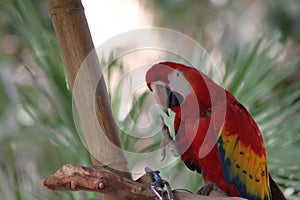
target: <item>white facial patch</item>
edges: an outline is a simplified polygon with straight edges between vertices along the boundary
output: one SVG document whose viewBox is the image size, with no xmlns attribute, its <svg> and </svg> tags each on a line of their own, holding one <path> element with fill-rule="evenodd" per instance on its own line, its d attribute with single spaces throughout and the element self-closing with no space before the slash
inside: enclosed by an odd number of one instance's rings
<svg viewBox="0 0 300 200">
<path fill-rule="evenodd" d="M 184 98 L 189 95 L 192 89 L 191 85 L 190 84 L 187 79 L 186 79 L 181 71 L 175 70 L 175 71 L 168 75 L 169 84 L 171 91 L 175 91 L 181 94 Z"/>
</svg>

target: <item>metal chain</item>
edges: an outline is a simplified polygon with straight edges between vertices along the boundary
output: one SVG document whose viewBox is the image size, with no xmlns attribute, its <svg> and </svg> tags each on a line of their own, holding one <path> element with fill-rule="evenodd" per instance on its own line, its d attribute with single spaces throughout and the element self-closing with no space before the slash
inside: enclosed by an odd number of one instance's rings
<svg viewBox="0 0 300 200">
<path fill-rule="evenodd" d="M 165 200 L 164 197 L 164 193 L 167 192 L 167 196 L 168 200 L 174 200 L 174 199 L 171 187 L 169 183 L 166 180 L 162 179 L 160 175 L 159 176 L 159 171 L 154 171 L 148 167 L 145 167 L 145 171 L 148 173 L 152 174 L 154 181 L 155 182 L 151 183 L 151 188 L 152 190 L 156 195 L 159 199 L 160 200 Z M 165 188 L 167 189 L 164 189 Z"/>
</svg>

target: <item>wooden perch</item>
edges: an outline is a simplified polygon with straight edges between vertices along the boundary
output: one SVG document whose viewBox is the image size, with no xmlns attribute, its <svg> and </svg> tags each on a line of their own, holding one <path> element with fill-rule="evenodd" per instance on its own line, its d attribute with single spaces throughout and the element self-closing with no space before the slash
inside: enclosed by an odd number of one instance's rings
<svg viewBox="0 0 300 200">
<path fill-rule="evenodd" d="M 86 167 L 77 165 L 67 164 L 59 169 L 56 173 L 40 182 L 41 187 L 53 190 L 70 190 L 75 191 L 80 190 L 84 190 L 109 194 L 113 196 L 117 199 L 128 200 L 156 200 L 158 199 L 150 187 L 152 180 L 151 175 L 147 173 L 141 178 L 137 181 L 133 181 L 129 179 L 120 176 L 111 171 L 107 167 L 96 166 Z M 187 192 L 173 191 L 174 196 L 176 200 L 242 200 L 242 198 L 226 197 L 222 194 L 215 191 L 211 192 L 210 197 L 193 194 Z"/>
<path fill-rule="evenodd" d="M 103 161 L 113 169 L 119 169 L 115 172 L 130 179 L 130 173 L 128 173 L 127 161 L 122 151 L 122 144 L 119 137 L 117 126 L 112 113 L 111 106 L 108 96 L 104 79 L 101 75 L 101 72 L 98 58 L 94 50 L 94 46 L 84 12 L 84 9 L 80 0 L 47 0 L 50 15 L 60 47 L 70 85 L 73 90 L 73 94 L 84 134 L 88 149 L 91 155 L 94 165 L 102 165 Z"/>
<path fill-rule="evenodd" d="M 116 174 L 104 167 L 97 166 L 87 167 L 76 165 L 67 164 L 63 166 L 54 174 L 41 182 L 41 186 L 48 189 L 57 190 L 70 190 L 74 191 L 79 190 L 85 190 L 103 193 L 110 194 L 114 195 L 118 199 L 133 199 L 131 200 L 140 199 L 154 199 L 155 195 L 150 188 L 145 185 L 120 176 Z"/>
</svg>

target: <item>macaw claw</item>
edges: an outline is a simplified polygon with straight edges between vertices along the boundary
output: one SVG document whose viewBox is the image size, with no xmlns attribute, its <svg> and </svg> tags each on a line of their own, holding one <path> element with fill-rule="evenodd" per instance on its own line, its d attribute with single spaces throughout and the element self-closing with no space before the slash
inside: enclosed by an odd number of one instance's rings
<svg viewBox="0 0 300 200">
<path fill-rule="evenodd" d="M 228 196 L 228 194 L 227 194 L 222 190 L 220 188 L 216 183 L 212 182 L 209 182 L 203 186 L 198 190 L 197 194 L 202 195 L 209 196 L 209 195 L 213 190 L 223 194 L 226 196 Z"/>
<path fill-rule="evenodd" d="M 162 158 L 161 161 L 163 161 L 165 159 L 166 155 L 166 148 L 167 146 L 172 156 L 177 157 L 181 155 L 180 149 L 178 144 L 173 138 L 170 133 L 168 126 L 165 123 L 163 117 L 161 117 L 162 125 L 162 133 L 163 131 L 164 138 L 161 144 L 161 154 Z"/>
</svg>

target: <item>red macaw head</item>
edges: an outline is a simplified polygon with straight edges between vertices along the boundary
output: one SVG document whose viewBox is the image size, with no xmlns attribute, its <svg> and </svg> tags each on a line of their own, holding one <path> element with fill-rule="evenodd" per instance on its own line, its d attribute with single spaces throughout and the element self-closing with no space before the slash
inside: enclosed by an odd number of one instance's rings
<svg viewBox="0 0 300 200">
<path fill-rule="evenodd" d="M 211 107 L 212 101 L 218 97 L 223 93 L 224 95 L 224 89 L 220 87 L 205 75 L 201 72 L 195 68 L 186 66 L 182 64 L 170 62 L 162 62 L 152 66 L 147 72 L 146 76 L 146 80 L 148 88 L 153 92 L 155 99 L 166 114 L 169 108 L 173 110 L 180 106 L 184 104 L 187 105 L 192 103 L 194 98 L 198 105 L 200 109 L 207 109 Z"/>
</svg>

